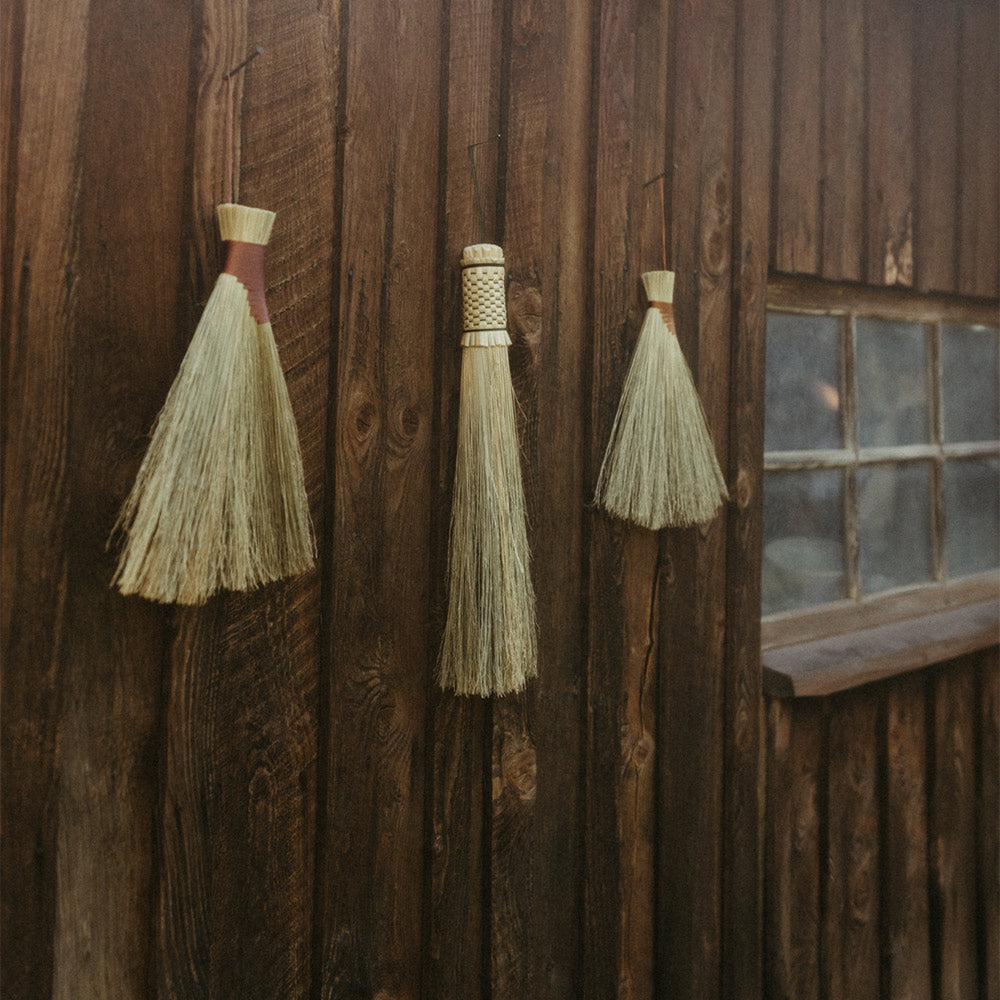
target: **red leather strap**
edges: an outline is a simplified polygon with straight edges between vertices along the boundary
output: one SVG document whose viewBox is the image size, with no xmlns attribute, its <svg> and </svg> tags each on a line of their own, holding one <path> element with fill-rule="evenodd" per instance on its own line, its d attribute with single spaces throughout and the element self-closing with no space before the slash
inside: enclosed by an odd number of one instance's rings
<svg viewBox="0 0 1000 1000">
<path fill-rule="evenodd" d="M 250 311 L 255 320 L 261 324 L 269 322 L 269 316 L 265 298 L 264 259 L 265 246 L 261 245 L 237 241 L 232 241 L 229 245 L 224 273 L 232 274 L 247 289 Z"/>
<path fill-rule="evenodd" d="M 668 302 L 650 301 L 650 306 L 658 308 L 665 322 L 672 327 L 674 319 L 673 302 Z"/>
</svg>

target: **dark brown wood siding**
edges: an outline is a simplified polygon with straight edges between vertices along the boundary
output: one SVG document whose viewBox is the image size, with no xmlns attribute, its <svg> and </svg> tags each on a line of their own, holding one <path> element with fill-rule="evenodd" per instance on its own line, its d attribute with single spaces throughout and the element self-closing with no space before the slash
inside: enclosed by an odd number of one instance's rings
<svg viewBox="0 0 1000 1000">
<path fill-rule="evenodd" d="M 865 1000 L 997 997 L 997 794 L 1000 766 L 996 751 L 996 703 L 999 684 L 997 649 L 827 698 L 770 701 L 767 747 L 767 815 L 765 861 L 765 997 L 783 998 L 838 997 Z"/>
<path fill-rule="evenodd" d="M 997 183 L 998 118 L 997 5 L 986 2 L 923 4 L 905 0 L 846 0 L 782 0 L 779 18 L 780 46 L 776 79 L 775 152 L 772 169 L 774 201 L 771 260 L 774 270 L 835 280 L 918 287 L 922 290 L 997 297 L 999 194 Z"/>
<path fill-rule="evenodd" d="M 904 989 L 929 967 L 942 997 L 974 980 L 996 997 L 996 793 L 997 695 L 985 668 L 951 667 L 872 701 L 860 692 L 827 711 L 762 701 L 759 656 L 763 324 L 767 269 L 863 281 L 997 295 L 996 7 L 973 2 L 942 7 L 932 27 L 916 2 L 593 0 L 324 0 L 67 0 L 59 5 L 14 0 L 2 6 L 2 435 L 3 987 L 11 998 L 474 998 L 757 998 L 777 974 L 796 998 L 881 977 Z M 241 199 L 279 213 L 267 260 L 269 305 L 298 423 L 320 559 L 316 573 L 183 611 L 116 596 L 105 541 L 222 261 L 213 215 L 223 185 L 223 75 L 257 42 L 266 49 L 236 89 Z M 540 628 L 540 677 L 522 697 L 460 700 L 435 688 L 458 404 L 460 247 L 483 238 L 503 243 Z M 607 520 L 589 502 L 644 307 L 639 274 L 664 263 L 677 277 L 677 319 L 734 501 L 709 527 L 653 534 Z M 477 220 L 467 147 L 473 144 L 486 233 Z M 905 817 L 905 828 L 871 820 L 873 807 Z M 773 784 L 764 823 L 764 747 Z M 924 880 L 924 908 L 902 904 Z"/>
</svg>

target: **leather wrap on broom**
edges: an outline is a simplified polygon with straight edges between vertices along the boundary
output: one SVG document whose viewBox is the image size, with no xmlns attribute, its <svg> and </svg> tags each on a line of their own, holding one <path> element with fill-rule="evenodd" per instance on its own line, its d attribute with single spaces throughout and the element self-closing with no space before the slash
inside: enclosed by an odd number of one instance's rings
<svg viewBox="0 0 1000 1000">
<path fill-rule="evenodd" d="M 310 569 L 314 561 L 314 547 L 296 426 L 264 299 L 263 255 L 275 218 L 271 211 L 224 203 L 217 208 L 221 237 L 230 243 L 225 271 L 218 278 L 163 407 L 153 427 L 150 444 L 115 528 L 125 536 L 114 583 L 123 594 L 138 594 L 154 601 L 200 605 L 218 590 L 245 590 Z"/>
<path fill-rule="evenodd" d="M 462 261 L 463 323 L 461 393 L 455 478 L 449 541 L 449 604 L 440 657 L 439 684 L 460 694 L 501 695 L 523 689 L 527 680 L 537 674 L 535 599 L 532 584 L 513 390 L 508 359 L 503 251 L 497 245 L 481 244 L 465 248 Z"/>
</svg>

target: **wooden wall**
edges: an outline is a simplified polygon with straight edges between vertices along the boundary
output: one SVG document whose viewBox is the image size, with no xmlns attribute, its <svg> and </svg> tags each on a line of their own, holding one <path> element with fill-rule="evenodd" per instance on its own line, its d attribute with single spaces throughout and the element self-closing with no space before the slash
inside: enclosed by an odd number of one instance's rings
<svg viewBox="0 0 1000 1000">
<path fill-rule="evenodd" d="M 997 162 L 1000 147 L 996 4 L 987 2 L 924 3 L 917 0 L 782 0 L 777 71 L 771 267 L 781 272 L 996 298 L 998 283 L 1000 193 Z"/>
<path fill-rule="evenodd" d="M 994 998 L 998 995 L 998 793 L 1000 762 L 998 747 L 998 658 L 995 650 L 835 696 L 797 701 L 771 700 L 768 707 L 767 778 L 768 789 L 765 882 L 765 995 L 780 1000 L 841 997 L 863 1000 Z"/>
<path fill-rule="evenodd" d="M 912 210 L 915 280 L 928 286 L 995 295 L 996 167 L 991 145 L 989 6 L 954 7 L 951 56 L 922 41 L 953 75 L 954 90 L 934 91 L 914 66 L 877 83 L 879 11 L 838 19 L 835 3 L 575 0 L 191 0 L 13 0 L 3 6 L 3 331 L 3 979 L 9 997 L 482 998 L 756 998 L 762 988 L 762 704 L 758 663 L 763 313 L 767 268 L 882 281 L 880 249 Z M 201 609 L 173 610 L 114 595 L 106 539 L 222 259 L 212 213 L 222 191 L 222 75 L 258 41 L 266 47 L 239 89 L 241 200 L 279 212 L 268 255 L 269 301 L 301 438 L 320 555 L 318 572 L 253 594 L 220 596 Z M 444 575 L 458 396 L 460 247 L 480 240 L 467 158 L 474 141 L 488 237 L 504 244 L 540 629 L 540 676 L 524 696 L 488 702 L 439 694 L 432 679 L 445 606 Z M 667 258 L 677 273 L 677 317 L 735 502 L 708 528 L 655 535 L 610 522 L 588 505 L 643 306 L 639 272 L 662 265 L 657 174 L 665 173 Z M 843 47 L 850 80 L 828 53 L 817 92 L 807 41 Z M 879 128 L 878 99 L 891 93 L 885 116 L 907 107 L 912 129 Z M 879 0 L 909 31 L 922 22 L 909 2 Z M 819 101 L 824 140 L 808 143 L 817 107 L 791 108 L 799 96 Z M 875 142 L 912 142 L 905 171 Z M 949 156 L 917 167 L 916 151 L 938 141 Z M 896 58 L 902 64 L 913 38 L 890 25 Z M 938 123 L 953 123 L 954 147 L 939 136 Z M 771 201 L 805 214 L 792 224 Z"/>
</svg>

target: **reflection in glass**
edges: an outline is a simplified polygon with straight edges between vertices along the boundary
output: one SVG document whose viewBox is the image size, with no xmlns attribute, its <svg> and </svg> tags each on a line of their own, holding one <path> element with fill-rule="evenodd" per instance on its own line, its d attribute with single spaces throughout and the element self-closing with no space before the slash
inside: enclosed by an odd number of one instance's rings
<svg viewBox="0 0 1000 1000">
<path fill-rule="evenodd" d="M 998 331 L 990 327 L 943 325 L 941 335 L 942 390 L 944 440 L 948 442 L 997 440 L 1000 435 L 998 408 Z"/>
<path fill-rule="evenodd" d="M 864 465 L 858 471 L 858 495 L 860 538 L 860 568 L 862 593 L 866 595 L 893 588 L 933 580 L 931 497 L 931 468 L 928 462 Z"/>
<path fill-rule="evenodd" d="M 762 613 L 766 614 L 836 600 L 846 596 L 843 523 L 843 472 L 839 468 L 802 471 L 767 471 L 764 478 L 764 540 L 762 582 Z"/>
<path fill-rule="evenodd" d="M 924 443 L 930 441 L 926 359 L 926 329 L 919 324 L 860 317 L 856 324 L 856 376 L 858 391 L 858 434 L 860 447 L 873 447 Z"/>
<path fill-rule="evenodd" d="M 769 312 L 767 316 L 766 353 L 765 450 L 838 449 L 842 444 L 840 404 L 840 321 L 838 317 Z"/>
<path fill-rule="evenodd" d="M 1000 539 L 997 534 L 1000 519 L 1000 461 L 996 457 L 947 461 L 944 466 L 944 483 L 946 522 L 946 553 L 949 578 L 988 570 L 1000 566 Z"/>
</svg>

